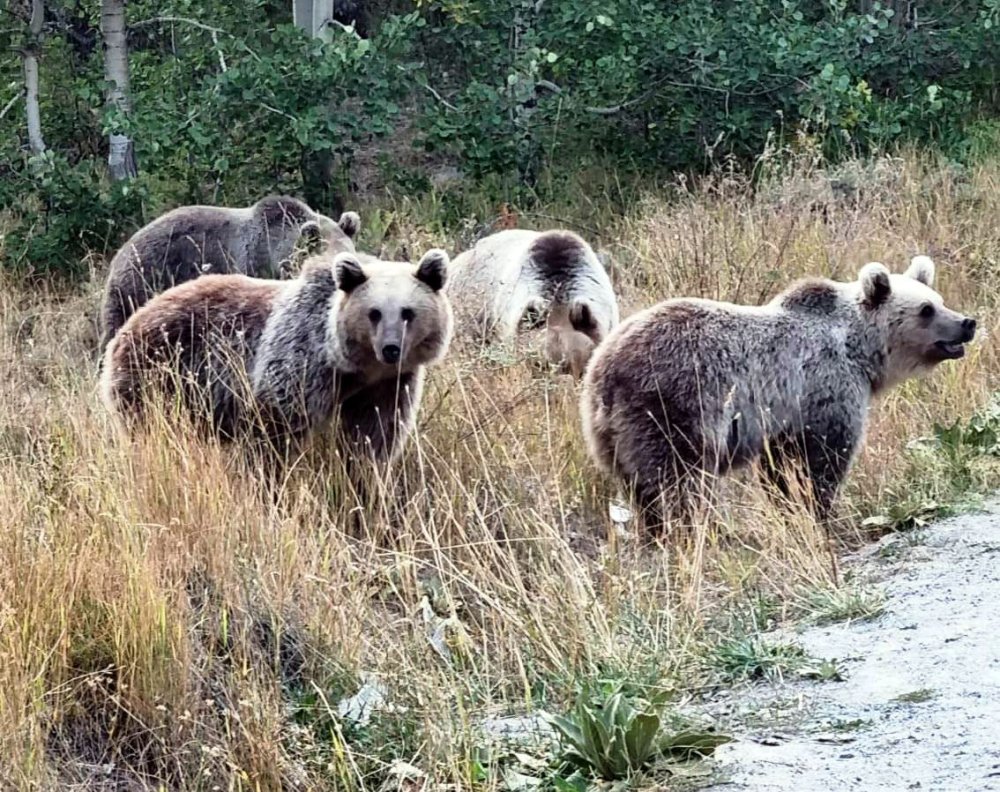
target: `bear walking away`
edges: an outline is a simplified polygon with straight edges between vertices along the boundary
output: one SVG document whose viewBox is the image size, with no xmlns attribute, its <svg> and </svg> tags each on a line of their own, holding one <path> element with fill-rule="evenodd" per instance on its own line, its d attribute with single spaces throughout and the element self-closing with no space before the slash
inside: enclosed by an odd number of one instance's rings
<svg viewBox="0 0 1000 792">
<path fill-rule="evenodd" d="M 460 335 L 482 343 L 513 340 L 520 331 L 544 330 L 543 346 L 546 359 L 564 371 L 580 377 L 595 347 L 619 322 L 618 304 L 607 273 L 590 246 L 578 235 L 565 230 L 537 231 L 510 229 L 485 237 L 453 261 L 448 289 L 455 307 Z"/>
<path fill-rule="evenodd" d="M 414 422 L 420 402 L 425 367 L 443 358 L 452 333 L 452 311 L 443 290 L 449 259 L 443 251 L 431 250 L 415 265 L 374 260 L 351 253 L 308 260 L 298 278 L 288 281 L 261 280 L 239 275 L 208 275 L 167 290 L 135 313 L 107 347 L 100 389 L 107 406 L 129 426 L 141 425 L 152 401 L 178 405 L 198 422 L 226 440 L 245 436 L 263 440 L 280 453 L 334 419 L 353 456 L 361 445 L 379 461 L 397 454 Z"/>
<path fill-rule="evenodd" d="M 270 196 L 247 208 L 233 208 L 206 206 L 184 206 L 168 212 L 139 230 L 124 244 L 111 261 L 100 317 L 102 350 L 130 316 L 153 296 L 171 287 L 206 274 L 238 273 L 252 277 L 281 278 L 291 276 L 291 261 L 301 242 L 311 252 L 325 252 L 330 255 L 354 251 L 354 239 L 360 227 L 359 216 L 353 212 L 345 212 L 337 222 L 312 210 L 303 202 L 289 196 Z"/>
<path fill-rule="evenodd" d="M 917 256 L 905 274 L 892 274 L 880 263 L 865 264 L 856 282 L 846 283 L 817 279 L 796 283 L 765 306 L 749 307 L 698 299 L 672 299 L 630 317 L 598 348 L 586 372 L 581 404 L 583 427 L 590 454 L 600 467 L 630 484 L 649 527 L 660 527 L 668 512 L 687 517 L 695 488 L 702 481 L 746 464 L 765 454 L 773 482 L 787 494 L 787 463 L 800 464 L 811 480 L 812 503 L 818 518 L 825 521 L 861 441 L 871 397 L 946 360 L 961 357 L 975 330 L 975 321 L 947 308 L 932 287 L 935 267 L 929 257 Z"/>
</svg>

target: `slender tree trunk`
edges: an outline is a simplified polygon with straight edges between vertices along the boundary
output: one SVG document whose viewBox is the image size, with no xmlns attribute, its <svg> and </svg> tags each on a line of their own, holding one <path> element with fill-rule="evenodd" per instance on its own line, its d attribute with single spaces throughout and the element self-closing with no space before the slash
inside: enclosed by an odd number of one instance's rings
<svg viewBox="0 0 1000 792">
<path fill-rule="evenodd" d="M 345 201 L 335 188 L 333 176 L 336 164 L 334 156 L 329 150 L 316 152 L 303 149 L 300 158 L 300 172 L 303 196 L 310 206 L 335 214 L 343 210 Z M 334 0 L 293 0 L 293 23 L 313 38 L 329 35 L 329 31 L 324 32 L 324 26 L 334 18 Z M 336 107 L 329 106 L 327 112 L 336 113 Z"/>
<path fill-rule="evenodd" d="M 313 4 L 312 0 L 293 0 L 293 21 L 294 25 L 302 29 L 311 35 L 313 35 L 311 23 L 312 17 L 312 10 Z"/>
<path fill-rule="evenodd" d="M 128 54 L 126 36 L 125 11 L 125 0 L 102 0 L 101 11 L 101 28 L 104 41 L 104 54 L 105 76 L 108 86 L 106 100 L 107 107 L 126 117 L 131 112 Z M 128 134 L 118 131 L 109 134 L 108 171 L 115 182 L 135 177 L 137 173 L 133 142 Z"/>
<path fill-rule="evenodd" d="M 894 11 L 894 15 L 892 19 L 892 24 L 898 29 L 910 28 L 915 19 L 916 9 L 916 4 L 915 0 L 891 0 L 891 7 Z"/>
<path fill-rule="evenodd" d="M 319 35 L 324 24 L 333 18 L 334 0 L 293 0 L 293 23 L 302 29 L 312 37 Z"/>
<path fill-rule="evenodd" d="M 883 8 L 888 7 L 894 11 L 891 24 L 898 29 L 903 29 L 916 24 L 917 6 L 916 0 L 882 0 L 878 4 Z M 858 6 L 860 13 L 869 14 L 873 12 L 877 4 L 877 0 L 859 0 Z"/>
<path fill-rule="evenodd" d="M 46 149 L 42 132 L 39 103 L 39 71 L 38 60 L 44 16 L 44 0 L 32 0 L 32 7 L 29 25 L 30 40 L 23 53 L 23 61 L 26 103 L 26 116 L 29 146 L 32 154 L 40 154 Z"/>
</svg>

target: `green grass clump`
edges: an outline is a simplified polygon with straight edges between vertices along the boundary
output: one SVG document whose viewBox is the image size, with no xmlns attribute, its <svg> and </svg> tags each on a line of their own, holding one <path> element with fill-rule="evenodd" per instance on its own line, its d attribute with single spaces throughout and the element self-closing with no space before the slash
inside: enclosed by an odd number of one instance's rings
<svg viewBox="0 0 1000 792">
<path fill-rule="evenodd" d="M 861 621 L 874 618 L 885 612 L 886 598 L 884 592 L 859 586 L 854 583 L 842 586 L 827 586 L 809 590 L 805 596 L 803 606 L 807 614 L 807 620 L 815 624 L 826 624 L 845 621 Z"/>
</svg>

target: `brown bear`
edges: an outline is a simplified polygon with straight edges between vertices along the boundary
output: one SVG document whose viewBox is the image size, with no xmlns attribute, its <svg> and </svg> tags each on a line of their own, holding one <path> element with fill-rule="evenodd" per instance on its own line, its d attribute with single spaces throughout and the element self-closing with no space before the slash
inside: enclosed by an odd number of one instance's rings
<svg viewBox="0 0 1000 792">
<path fill-rule="evenodd" d="M 904 275 L 892 274 L 879 262 L 864 265 L 856 282 L 843 283 L 820 279 L 800 281 L 762 307 L 751 307 L 698 299 L 670 299 L 628 318 L 597 350 L 585 374 L 581 406 L 583 428 L 591 456 L 601 468 L 622 478 L 632 489 L 649 528 L 661 528 L 664 515 L 689 516 L 696 485 L 764 456 L 768 473 L 787 495 L 786 463 L 799 464 L 810 479 L 813 510 L 825 521 L 862 439 L 870 401 L 874 395 L 945 360 L 961 357 L 975 330 L 975 321 L 947 308 L 932 287 L 935 267 L 929 257 L 917 256 Z"/>
<path fill-rule="evenodd" d="M 210 273 L 218 274 L 235 273 L 264 278 L 290 277 L 294 255 L 303 243 L 309 252 L 326 252 L 332 255 L 344 251 L 354 251 L 354 239 L 360 227 L 359 216 L 353 212 L 345 212 L 338 222 L 315 212 L 300 200 L 287 196 L 269 196 L 246 208 L 202 206 L 183 206 L 166 213 L 139 230 L 124 244 L 111 261 L 100 317 L 102 350 L 131 314 L 152 297 L 170 287 Z"/>
<path fill-rule="evenodd" d="M 544 328 L 543 350 L 546 359 L 562 371 L 580 377 L 595 347 L 619 322 L 619 309 L 609 276 L 591 247 L 577 234 L 562 229 L 542 232 L 509 228 L 479 240 L 474 247 L 456 257 L 452 264 L 448 289 L 456 311 L 460 335 L 480 342 L 511 341 L 521 332 L 533 333 Z"/>
<path fill-rule="evenodd" d="M 224 440 L 246 436 L 264 440 L 276 450 L 285 450 L 335 418 L 342 438 L 353 448 L 362 443 L 378 461 L 389 459 L 399 450 L 413 424 L 420 401 L 425 367 L 442 359 L 449 345 L 453 314 L 444 292 L 448 255 L 437 249 L 428 251 L 417 265 L 373 260 L 348 253 L 309 260 L 298 277 L 288 281 L 254 279 L 240 275 L 208 275 L 167 290 L 135 313 L 110 343 L 105 354 L 101 385 L 103 401 L 130 427 L 143 422 L 150 401 L 158 398 L 181 408 Z"/>
</svg>

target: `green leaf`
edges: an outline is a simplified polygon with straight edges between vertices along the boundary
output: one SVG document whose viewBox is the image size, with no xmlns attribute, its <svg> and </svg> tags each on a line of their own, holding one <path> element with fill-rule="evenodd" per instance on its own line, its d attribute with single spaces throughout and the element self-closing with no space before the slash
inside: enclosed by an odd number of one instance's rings
<svg viewBox="0 0 1000 792">
<path fill-rule="evenodd" d="M 721 745 L 732 742 L 732 738 L 726 735 L 706 732 L 682 731 L 667 737 L 660 743 L 659 750 L 661 754 L 673 759 L 684 760 L 699 757 L 710 756 Z"/>
<path fill-rule="evenodd" d="M 582 730 L 575 722 L 564 716 L 549 716 L 548 721 L 557 729 L 561 736 L 575 748 L 582 751 L 585 738 Z"/>
<path fill-rule="evenodd" d="M 654 753 L 654 746 L 657 734 L 660 728 L 660 718 L 654 713 L 642 713 L 635 717 L 625 737 L 629 755 L 634 769 L 638 769 L 649 761 Z"/>
<path fill-rule="evenodd" d="M 566 778 L 553 777 L 553 784 L 557 792 L 587 792 L 589 785 L 588 779 L 578 771 L 576 771 Z"/>
</svg>

